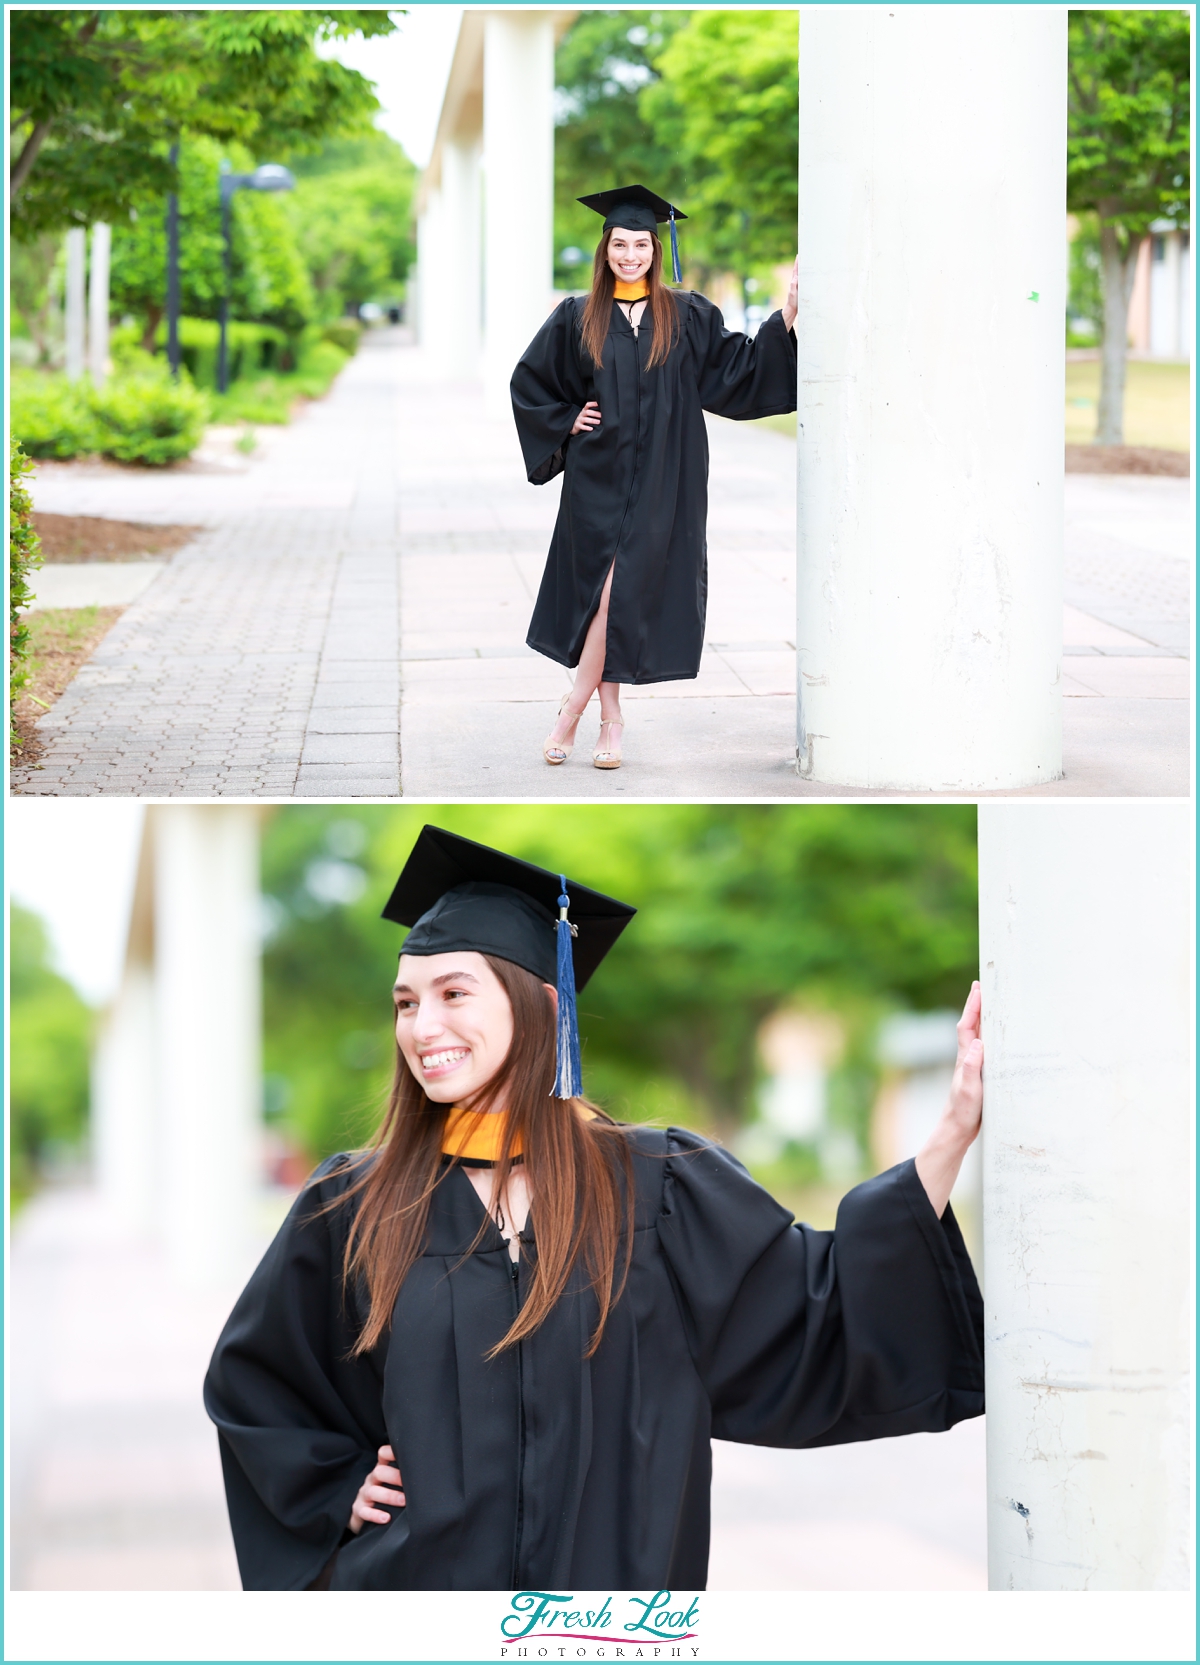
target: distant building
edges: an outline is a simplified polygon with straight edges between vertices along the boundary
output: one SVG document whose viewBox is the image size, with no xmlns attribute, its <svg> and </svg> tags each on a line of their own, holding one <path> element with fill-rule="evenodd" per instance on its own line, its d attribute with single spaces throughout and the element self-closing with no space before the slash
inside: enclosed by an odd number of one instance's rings
<svg viewBox="0 0 1200 1665">
<path fill-rule="evenodd" d="M 1192 275 L 1190 257 L 1190 230 L 1179 230 L 1164 220 L 1153 225 L 1139 250 L 1128 316 L 1129 345 L 1133 351 L 1159 360 L 1190 360 L 1192 345 Z"/>
</svg>

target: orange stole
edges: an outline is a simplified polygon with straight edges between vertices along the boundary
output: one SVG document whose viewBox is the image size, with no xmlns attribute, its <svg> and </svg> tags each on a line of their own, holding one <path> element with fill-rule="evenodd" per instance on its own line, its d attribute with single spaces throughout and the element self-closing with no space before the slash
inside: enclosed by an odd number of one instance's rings
<svg viewBox="0 0 1200 1665">
<path fill-rule="evenodd" d="M 454 1105 L 449 1112 L 443 1135 L 442 1154 L 472 1161 L 497 1163 L 500 1159 L 506 1120 L 506 1112 L 486 1113 L 478 1119 L 478 1124 L 472 1132 L 471 1124 L 476 1118 L 475 1112 Z M 580 1114 L 587 1119 L 595 1119 L 595 1112 L 580 1106 Z M 514 1156 L 522 1154 L 522 1144 L 519 1137 L 512 1152 Z"/>
<path fill-rule="evenodd" d="M 614 299 L 621 301 L 633 301 L 649 297 L 649 286 L 645 279 L 632 284 L 615 279 Z"/>
</svg>

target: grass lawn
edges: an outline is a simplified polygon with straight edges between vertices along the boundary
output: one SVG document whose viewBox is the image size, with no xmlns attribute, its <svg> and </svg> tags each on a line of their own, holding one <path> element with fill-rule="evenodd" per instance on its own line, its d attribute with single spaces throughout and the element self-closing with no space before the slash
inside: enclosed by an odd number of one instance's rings
<svg viewBox="0 0 1200 1665">
<path fill-rule="evenodd" d="M 11 752 L 12 760 L 35 765 L 43 749 L 35 729 L 38 718 L 49 710 L 122 613 L 123 607 L 90 607 L 66 609 L 36 609 L 28 615 L 30 634 L 27 661 L 31 681 L 16 701 L 12 723 L 21 744 Z"/>
<path fill-rule="evenodd" d="M 1124 424 L 1125 444 L 1185 451 L 1189 449 L 1190 366 L 1185 363 L 1130 361 L 1127 366 Z M 1069 361 L 1066 366 L 1066 442 L 1088 443 L 1094 439 L 1100 381 L 1099 360 Z"/>
<path fill-rule="evenodd" d="M 1179 363 L 1131 361 L 1127 365 L 1124 438 L 1127 445 L 1187 451 L 1189 447 L 1190 365 Z M 1085 444 L 1094 439 L 1100 376 L 1099 361 L 1069 361 L 1066 366 L 1065 443 Z M 795 415 L 768 416 L 752 425 L 795 436 Z"/>
</svg>

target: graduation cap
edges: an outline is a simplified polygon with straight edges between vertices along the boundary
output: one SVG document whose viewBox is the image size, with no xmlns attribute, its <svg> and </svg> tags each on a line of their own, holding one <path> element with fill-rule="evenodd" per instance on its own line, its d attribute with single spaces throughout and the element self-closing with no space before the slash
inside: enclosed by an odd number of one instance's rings
<svg viewBox="0 0 1200 1665">
<path fill-rule="evenodd" d="M 400 952 L 422 956 L 459 951 L 475 951 L 512 961 L 558 990 L 557 1070 L 553 1096 L 570 1099 L 581 1092 L 581 1066 L 575 1000 L 637 909 L 515 857 L 428 824 L 422 829 L 381 916 L 411 928 Z"/>
<path fill-rule="evenodd" d="M 637 184 L 596 193 L 578 198 L 579 202 L 604 216 L 604 229 L 620 226 L 624 229 L 655 232 L 658 223 L 669 221 L 674 283 L 682 281 L 675 221 L 688 218 L 685 214 L 643 185 Z"/>
</svg>

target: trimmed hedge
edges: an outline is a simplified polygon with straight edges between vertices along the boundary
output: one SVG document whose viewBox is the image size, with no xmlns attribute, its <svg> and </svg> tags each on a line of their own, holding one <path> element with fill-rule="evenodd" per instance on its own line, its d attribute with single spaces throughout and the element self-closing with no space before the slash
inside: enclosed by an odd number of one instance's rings
<svg viewBox="0 0 1200 1665">
<path fill-rule="evenodd" d="M 183 377 L 176 385 L 164 368 L 144 354 L 142 360 L 112 377 L 101 390 L 84 381 L 69 384 L 63 375 L 26 371 L 13 374 L 11 407 L 13 432 L 28 456 L 64 459 L 96 452 L 123 461 L 157 467 L 190 454 L 200 442 L 209 413 L 206 399 Z"/>
<path fill-rule="evenodd" d="M 33 464 L 14 437 L 10 438 L 10 744 L 19 744 L 11 716 L 17 699 L 30 680 L 26 662 L 30 632 L 22 611 L 33 598 L 27 581 L 30 573 L 41 565 L 40 542 L 32 522 L 32 503 L 23 481 L 32 472 Z"/>
<path fill-rule="evenodd" d="M 163 375 L 144 373 L 124 379 L 114 379 L 91 395 L 91 408 L 96 420 L 99 439 L 98 450 L 119 461 L 159 466 L 190 455 L 202 438 L 208 414 L 207 401 L 185 378 L 176 383 Z"/>
</svg>

